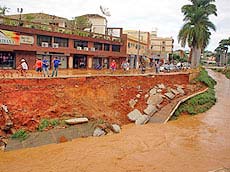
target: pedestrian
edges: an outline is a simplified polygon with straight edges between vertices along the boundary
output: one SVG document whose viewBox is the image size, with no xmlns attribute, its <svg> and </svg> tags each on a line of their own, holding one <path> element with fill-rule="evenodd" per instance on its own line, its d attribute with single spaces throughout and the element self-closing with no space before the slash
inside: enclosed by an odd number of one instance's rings
<svg viewBox="0 0 230 172">
<path fill-rule="evenodd" d="M 159 73 L 160 67 L 160 62 L 156 61 L 155 67 L 156 69 L 156 73 Z"/>
<path fill-rule="evenodd" d="M 37 58 L 36 61 L 35 66 L 35 70 L 36 72 L 40 72 L 41 74 L 42 70 L 42 63 L 41 59 Z"/>
<path fill-rule="evenodd" d="M 46 77 L 46 74 L 49 78 L 49 63 L 45 56 L 44 55 L 42 62 L 42 68 L 44 77 Z"/>
<path fill-rule="evenodd" d="M 55 75 L 56 78 L 58 74 L 58 68 L 61 63 L 61 62 L 56 56 L 53 61 L 53 66 L 52 77 Z"/>
<path fill-rule="evenodd" d="M 112 73 L 115 72 L 117 65 L 115 61 L 116 60 L 113 60 L 110 65 L 110 70 L 111 68 Z"/>
<path fill-rule="evenodd" d="M 26 78 L 26 74 L 28 69 L 27 61 L 26 63 L 25 59 L 21 59 L 21 61 L 20 65 L 16 68 L 20 71 L 21 75 L 21 76 L 25 76 Z"/>
<path fill-rule="evenodd" d="M 129 70 L 129 63 L 127 60 L 123 61 L 122 66 L 122 67 L 125 72 Z"/>
</svg>

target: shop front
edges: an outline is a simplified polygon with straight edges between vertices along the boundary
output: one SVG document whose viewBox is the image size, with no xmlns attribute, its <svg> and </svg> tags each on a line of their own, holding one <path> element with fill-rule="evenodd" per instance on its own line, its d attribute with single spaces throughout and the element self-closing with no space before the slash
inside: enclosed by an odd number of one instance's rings
<svg viewBox="0 0 230 172">
<path fill-rule="evenodd" d="M 105 57 L 93 57 L 93 67 L 92 65 L 93 69 L 109 69 L 109 58 Z"/>
<path fill-rule="evenodd" d="M 0 51 L 0 69 L 15 69 L 16 67 L 15 53 L 14 52 L 4 51 Z"/>
<path fill-rule="evenodd" d="M 75 54 L 73 60 L 73 68 L 78 69 L 86 69 L 87 67 L 87 56 L 85 55 Z"/>
</svg>

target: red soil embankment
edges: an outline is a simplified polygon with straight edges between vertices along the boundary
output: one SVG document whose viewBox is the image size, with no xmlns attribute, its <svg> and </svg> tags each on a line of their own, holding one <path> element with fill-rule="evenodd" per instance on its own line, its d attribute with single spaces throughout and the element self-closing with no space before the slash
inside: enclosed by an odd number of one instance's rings
<svg viewBox="0 0 230 172">
<path fill-rule="evenodd" d="M 173 88 L 175 84 L 184 85 L 186 87 L 189 81 L 189 74 L 177 74 L 179 75 L 147 76 L 101 76 L 91 77 L 69 78 L 20 79 L 4 79 L 0 80 L 0 105 L 3 104 L 7 105 L 9 110 L 12 115 L 14 126 L 17 129 L 23 127 L 29 130 L 34 130 L 38 126 L 38 122 L 43 118 L 61 118 L 65 112 L 66 114 L 74 112 L 92 118 L 100 118 L 112 123 L 125 124 L 129 123 L 127 115 L 132 109 L 129 105 L 129 100 L 135 98 L 138 93 L 138 90 L 142 90 L 141 97 L 135 107 L 142 111 L 146 108 L 146 104 L 144 100 L 144 95 L 157 84 L 163 83 L 165 86 Z M 1 126 L 4 122 L 0 117 L 0 124 Z M 168 103 L 164 101 L 163 103 Z"/>
</svg>

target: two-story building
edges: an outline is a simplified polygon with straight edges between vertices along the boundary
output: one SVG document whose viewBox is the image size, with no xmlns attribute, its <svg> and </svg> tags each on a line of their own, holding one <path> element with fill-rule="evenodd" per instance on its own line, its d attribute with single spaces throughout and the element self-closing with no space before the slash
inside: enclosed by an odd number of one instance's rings
<svg viewBox="0 0 230 172">
<path fill-rule="evenodd" d="M 54 57 L 58 57 L 62 62 L 61 68 L 77 69 L 81 68 L 86 69 L 92 69 L 99 65 L 108 68 L 110 63 L 114 58 L 119 65 L 126 57 L 126 44 L 124 44 L 126 36 L 121 33 L 121 37 L 116 37 L 103 34 L 99 34 L 91 32 L 87 32 L 78 30 L 72 30 L 71 28 L 63 27 L 59 25 L 49 24 L 44 24 L 21 19 L 12 19 L 4 17 L 0 17 L 0 68 L 15 69 L 23 57 L 28 62 L 30 70 L 32 69 L 36 58 L 42 58 L 46 57 L 50 63 Z"/>
</svg>

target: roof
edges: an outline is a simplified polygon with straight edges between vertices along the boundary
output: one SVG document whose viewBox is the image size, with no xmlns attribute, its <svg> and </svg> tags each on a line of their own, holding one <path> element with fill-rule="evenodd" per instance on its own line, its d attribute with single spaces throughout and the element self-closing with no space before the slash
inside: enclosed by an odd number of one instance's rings
<svg viewBox="0 0 230 172">
<path fill-rule="evenodd" d="M 101 18 L 106 19 L 106 18 L 98 14 L 86 14 L 81 16 L 84 16 L 82 17 L 93 18 Z M 79 17 L 80 17 L 80 16 L 79 15 Z"/>
</svg>

